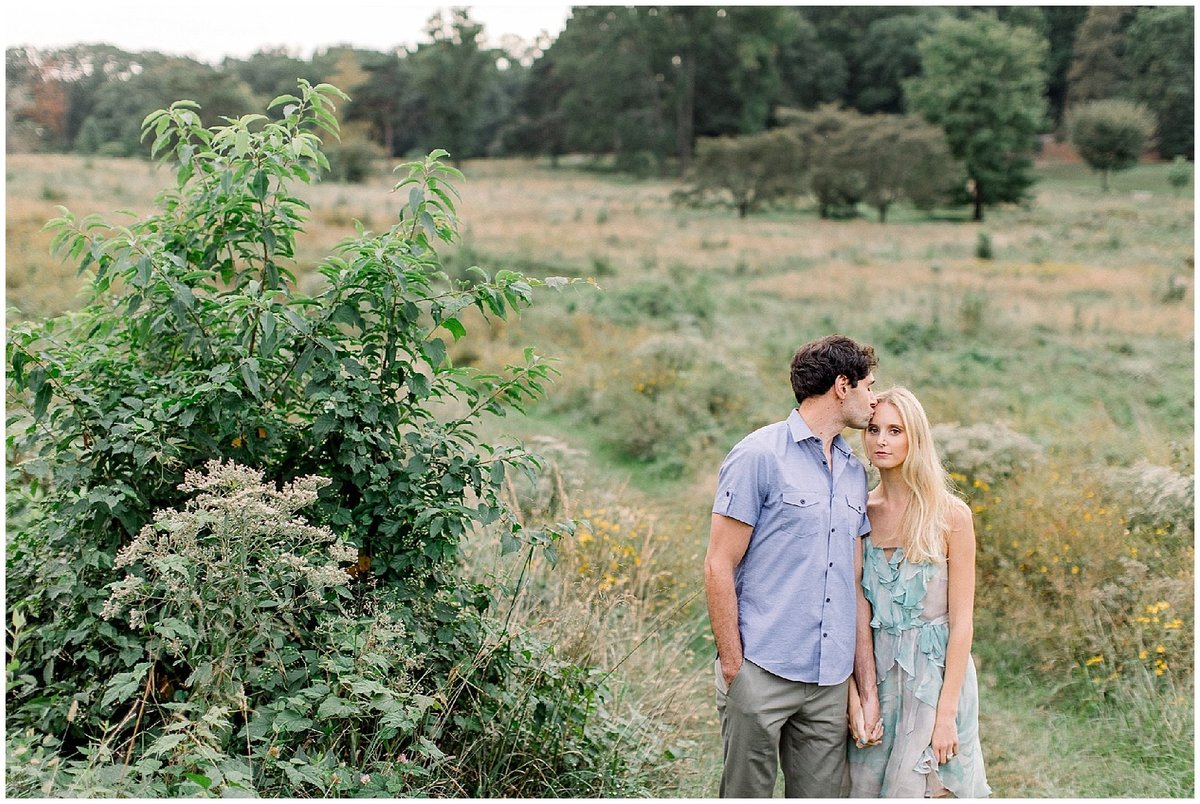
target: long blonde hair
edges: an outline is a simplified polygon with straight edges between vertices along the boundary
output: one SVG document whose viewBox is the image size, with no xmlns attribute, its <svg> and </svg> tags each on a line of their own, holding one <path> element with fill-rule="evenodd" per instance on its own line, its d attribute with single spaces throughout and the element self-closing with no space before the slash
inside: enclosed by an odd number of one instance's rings
<svg viewBox="0 0 1200 804">
<path fill-rule="evenodd" d="M 878 406 L 888 402 L 896 408 L 907 436 L 908 454 L 901 468 L 901 478 L 911 492 L 910 500 L 902 516 L 900 525 L 905 556 L 910 562 L 945 564 L 950 513 L 955 497 L 953 483 L 938 457 L 930 423 L 924 409 L 913 393 L 906 388 L 897 386 L 877 395 Z"/>
</svg>

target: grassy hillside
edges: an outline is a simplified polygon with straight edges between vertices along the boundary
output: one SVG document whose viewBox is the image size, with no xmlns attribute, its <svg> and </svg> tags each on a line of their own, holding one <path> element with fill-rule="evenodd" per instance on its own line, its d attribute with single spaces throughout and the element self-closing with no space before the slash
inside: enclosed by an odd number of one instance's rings
<svg viewBox="0 0 1200 804">
<path fill-rule="evenodd" d="M 547 469 L 537 483 L 514 483 L 510 495 L 529 520 L 565 515 L 590 521 L 592 528 L 561 549 L 557 567 L 535 562 L 513 614 L 525 627 L 551 636 L 562 654 L 612 670 L 630 707 L 664 723 L 662 756 L 678 768 L 676 796 L 714 796 L 720 763 L 701 569 L 717 465 L 727 449 L 750 429 L 785 416 L 791 403 L 786 366 L 796 345 L 833 330 L 873 343 L 880 354 L 879 388 L 904 383 L 923 398 L 951 467 L 975 511 L 980 543 L 976 658 L 980 665 L 990 782 L 999 796 L 1191 796 L 1193 787 L 1193 641 L 1194 202 L 1171 194 L 1164 165 L 1145 165 L 1114 177 L 1108 194 L 1082 165 L 1046 164 L 1029 205 L 991 210 L 983 225 L 898 208 L 891 222 L 819 220 L 810 208 L 780 210 L 741 221 L 731 212 L 674 209 L 669 181 L 634 182 L 597 173 L 515 160 L 466 164 L 462 208 L 466 237 L 446 258 L 452 274 L 471 266 L 594 277 L 601 288 L 547 293 L 521 320 L 495 327 L 491 339 L 454 354 L 457 362 L 490 367 L 516 362 L 525 344 L 556 358 L 561 377 L 531 417 L 493 422 L 494 430 L 522 438 L 547 455 Z M 40 317 L 71 309 L 83 281 L 47 255 L 48 236 L 38 230 L 57 204 L 119 222 L 118 209 L 143 210 L 166 179 L 142 162 L 10 154 L 7 165 L 7 303 L 15 316 Z M 305 191 L 313 216 L 297 260 L 301 284 L 316 281 L 308 269 L 359 221 L 370 230 L 385 228 L 401 203 L 384 175 L 364 186 L 322 185 Z M 516 585 L 521 566 L 498 558 L 491 533 L 472 544 L 471 571 Z"/>
</svg>

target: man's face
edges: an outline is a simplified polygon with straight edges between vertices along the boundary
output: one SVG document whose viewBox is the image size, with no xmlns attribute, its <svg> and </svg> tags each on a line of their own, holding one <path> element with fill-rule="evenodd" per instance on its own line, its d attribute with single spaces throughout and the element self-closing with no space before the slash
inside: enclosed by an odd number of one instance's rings
<svg viewBox="0 0 1200 804">
<path fill-rule="evenodd" d="M 852 387 L 847 384 L 846 394 L 842 402 L 843 418 L 846 426 L 856 429 L 865 429 L 870 422 L 877 400 L 872 388 L 875 381 L 874 373 L 870 372 L 867 376 Z"/>
</svg>

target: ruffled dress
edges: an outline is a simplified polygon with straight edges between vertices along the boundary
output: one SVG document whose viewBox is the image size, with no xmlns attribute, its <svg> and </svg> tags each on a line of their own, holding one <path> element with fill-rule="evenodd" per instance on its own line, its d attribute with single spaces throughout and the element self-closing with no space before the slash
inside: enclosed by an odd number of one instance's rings
<svg viewBox="0 0 1200 804">
<path fill-rule="evenodd" d="M 863 588 L 873 610 L 872 623 L 879 698 L 884 731 L 881 744 L 860 749 L 848 740 L 850 796 L 919 798 L 944 796 L 948 793 L 960 798 L 980 798 L 990 796 L 978 734 L 978 685 L 973 660 L 968 660 L 957 712 L 959 751 L 949 762 L 938 766 L 930 744 L 942 685 L 949 634 L 948 613 L 948 574 L 946 565 L 909 563 L 899 547 L 889 556 L 866 536 L 864 541 Z"/>
</svg>

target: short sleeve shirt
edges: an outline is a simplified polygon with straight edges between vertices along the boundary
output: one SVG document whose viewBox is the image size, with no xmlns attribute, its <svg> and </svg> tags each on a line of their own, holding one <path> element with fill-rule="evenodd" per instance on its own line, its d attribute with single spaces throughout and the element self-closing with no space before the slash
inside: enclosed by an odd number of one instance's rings
<svg viewBox="0 0 1200 804">
<path fill-rule="evenodd" d="M 745 437 L 728 454 L 720 469 L 713 511 L 753 526 L 748 547 L 735 572 L 739 627 L 745 659 L 785 679 L 828 685 L 840 684 L 852 673 L 855 645 L 856 595 L 854 553 L 857 539 L 871 531 L 866 513 L 867 473 L 840 434 L 832 441 L 832 468 L 826 464 L 821 443 L 795 408 L 786 421 L 766 426 Z"/>
</svg>

